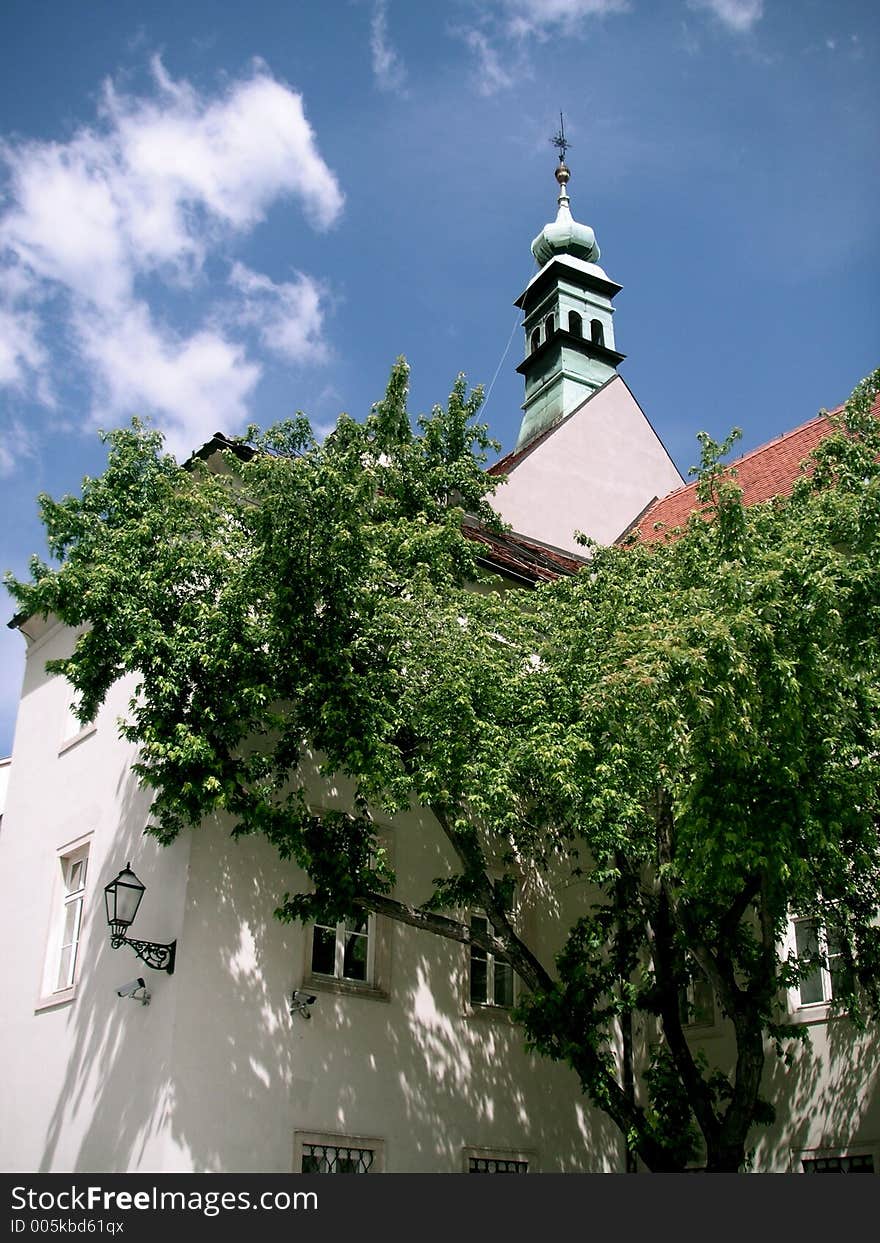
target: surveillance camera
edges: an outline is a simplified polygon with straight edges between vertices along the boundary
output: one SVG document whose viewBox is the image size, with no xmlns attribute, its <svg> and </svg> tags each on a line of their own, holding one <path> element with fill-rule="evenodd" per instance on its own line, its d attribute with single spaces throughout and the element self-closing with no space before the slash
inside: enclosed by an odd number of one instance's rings
<svg viewBox="0 0 880 1243">
<path fill-rule="evenodd" d="M 136 1000 L 140 1000 L 143 1005 L 149 1004 L 150 998 L 150 994 L 146 988 L 145 981 L 141 976 L 120 986 L 116 990 L 117 996 L 130 998 Z"/>
<path fill-rule="evenodd" d="M 301 990 L 294 990 L 291 996 L 290 1005 L 290 1015 L 300 1014 L 304 1019 L 310 1019 L 311 1016 L 309 1008 L 316 1000 L 316 995 L 305 992 Z"/>
</svg>

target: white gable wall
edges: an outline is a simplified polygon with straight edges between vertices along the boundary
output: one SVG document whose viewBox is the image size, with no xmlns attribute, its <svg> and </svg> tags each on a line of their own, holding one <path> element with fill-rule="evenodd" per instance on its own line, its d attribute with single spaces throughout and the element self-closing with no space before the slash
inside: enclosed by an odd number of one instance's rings
<svg viewBox="0 0 880 1243">
<path fill-rule="evenodd" d="M 665 495 L 683 484 L 680 474 L 622 378 L 617 375 L 541 439 L 513 466 L 506 483 L 497 490 L 491 504 L 516 531 L 556 547 L 582 553 L 584 549 L 574 540 L 574 530 L 581 530 L 601 544 L 611 544 L 653 498 Z"/>
</svg>

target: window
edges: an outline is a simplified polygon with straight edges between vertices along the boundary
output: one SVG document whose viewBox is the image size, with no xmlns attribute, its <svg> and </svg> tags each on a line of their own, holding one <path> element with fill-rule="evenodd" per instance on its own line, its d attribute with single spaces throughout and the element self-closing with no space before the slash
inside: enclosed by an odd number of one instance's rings
<svg viewBox="0 0 880 1243">
<path fill-rule="evenodd" d="M 553 334 L 555 326 L 554 316 L 552 314 L 546 317 L 544 324 L 545 337 L 548 341 Z"/>
<path fill-rule="evenodd" d="M 836 1173 L 874 1173 L 874 1160 L 872 1154 L 862 1154 L 805 1158 L 801 1161 L 803 1173 L 825 1174 Z"/>
<path fill-rule="evenodd" d="M 473 943 L 470 947 L 469 999 L 472 1005 L 511 1008 L 514 1003 L 514 978 L 512 966 L 504 956 L 492 953 Z M 484 915 L 474 915 L 469 922 L 472 929 L 491 933 L 493 929 Z"/>
<path fill-rule="evenodd" d="M 540 328 L 535 328 L 531 334 L 530 341 L 530 348 L 531 352 L 535 352 L 540 347 Z"/>
<path fill-rule="evenodd" d="M 573 311 L 569 311 L 568 318 L 568 329 L 571 334 L 579 337 L 583 336 L 582 318 L 579 313 Z"/>
<path fill-rule="evenodd" d="M 321 975 L 340 980 L 368 983 L 373 976 L 375 936 L 373 916 L 365 914 L 334 925 L 315 924 L 312 941 L 311 970 L 313 975 Z"/>
<path fill-rule="evenodd" d="M 591 339 L 592 343 L 600 346 L 604 346 L 604 330 L 601 321 L 594 318 L 591 322 Z"/>
<path fill-rule="evenodd" d="M 55 890 L 52 902 L 52 919 L 43 976 L 41 995 L 37 1003 L 37 1010 L 69 1001 L 74 997 L 81 966 L 81 950 L 89 860 L 89 841 L 82 838 L 58 850 Z"/>
<path fill-rule="evenodd" d="M 60 948 L 55 991 L 71 988 L 75 982 L 78 954 L 82 925 L 82 919 L 88 856 L 86 849 L 61 858 L 63 881 L 63 892 Z"/>
<path fill-rule="evenodd" d="M 710 1027 L 715 1025 L 715 1016 L 714 993 L 711 985 L 705 977 L 695 972 L 684 989 L 680 990 L 679 999 L 680 1020 L 683 1026 L 700 1027 Z"/>
<path fill-rule="evenodd" d="M 529 1172 L 530 1161 L 533 1155 L 529 1152 L 498 1149 L 464 1148 L 463 1153 L 463 1164 L 464 1172 L 470 1174 L 525 1174 Z"/>
<path fill-rule="evenodd" d="M 361 1174 L 382 1172 L 384 1167 L 384 1145 L 382 1140 L 338 1135 L 297 1132 L 294 1137 L 294 1172 L 306 1174 Z"/>
<path fill-rule="evenodd" d="M 304 939 L 303 985 L 315 991 L 353 994 L 386 1001 L 390 998 L 392 927 L 390 919 L 366 912 L 358 912 L 335 924 L 319 922 L 307 926 Z M 393 852 L 393 835 L 391 830 L 379 826 L 377 836 L 382 852 L 391 861 Z"/>
<path fill-rule="evenodd" d="M 808 1006 L 829 1002 L 849 989 L 851 982 L 849 971 L 842 953 L 842 948 L 839 938 L 833 930 L 827 929 L 818 918 L 808 917 L 796 919 L 794 925 L 796 955 L 802 969 L 809 968 L 800 980 L 798 988 L 798 1006 Z"/>
</svg>

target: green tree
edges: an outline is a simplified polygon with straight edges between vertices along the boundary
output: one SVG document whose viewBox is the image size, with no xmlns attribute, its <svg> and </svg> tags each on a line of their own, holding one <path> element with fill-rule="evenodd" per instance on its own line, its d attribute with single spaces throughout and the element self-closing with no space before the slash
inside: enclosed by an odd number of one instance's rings
<svg viewBox="0 0 880 1243">
<path fill-rule="evenodd" d="M 138 686 L 123 733 L 139 745 L 138 776 L 155 791 L 151 832 L 163 843 L 219 811 L 230 815 L 236 833 L 261 833 L 309 875 L 311 891 L 283 896 L 279 917 L 327 922 L 365 909 L 508 958 L 527 989 L 519 1014 L 530 1046 L 573 1067 L 591 1101 L 608 1114 L 650 1170 L 679 1170 L 703 1152 L 712 1171 L 742 1168 L 753 1126 L 769 1116 L 759 1093 L 766 1049 L 799 1036 L 784 1014 L 784 992 L 816 967 L 779 949 L 791 912 L 813 915 L 835 933 L 840 1001 L 857 1025 L 877 1007 L 880 981 L 878 795 L 880 756 L 880 434 L 870 411 L 880 373 L 859 387 L 790 498 L 747 509 L 717 446 L 704 437 L 698 512 L 676 538 L 649 547 L 593 548 L 585 571 L 528 593 L 477 591 L 476 547 L 462 526 L 468 514 L 497 527 L 488 499 L 495 482 L 481 467 L 491 442 L 460 377 L 447 404 L 412 428 L 406 409 L 407 367 L 397 363 L 386 394 L 362 425 L 345 416 L 321 445 L 301 416 L 226 452 L 222 473 L 196 462 L 185 472 L 161 452 L 161 437 L 138 426 L 110 434 L 108 468 L 76 497 L 40 501 L 55 567 L 33 560 L 31 582 L 7 581 L 22 610 L 86 627 L 71 659 L 53 665 L 77 686 L 86 720 L 118 677 L 133 673 Z M 399 901 L 367 809 L 400 810 L 414 803 L 431 809 L 459 864 L 418 906 Z M 551 975 L 509 919 L 511 891 L 524 872 L 574 873 L 586 898 Z M 683 1026 L 682 998 L 695 980 L 709 985 L 733 1035 L 732 1064 L 715 1067 L 693 1053 Z M 326 771 L 352 776 L 356 793 L 347 812 L 312 816 L 297 777 L 306 745 L 323 752 Z M 471 904 L 485 909 L 491 928 L 473 928 L 445 913 Z"/>
</svg>

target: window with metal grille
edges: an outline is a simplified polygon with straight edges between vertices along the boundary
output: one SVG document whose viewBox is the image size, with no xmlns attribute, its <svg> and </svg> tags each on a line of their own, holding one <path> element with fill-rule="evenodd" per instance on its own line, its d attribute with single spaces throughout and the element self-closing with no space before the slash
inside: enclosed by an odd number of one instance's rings
<svg viewBox="0 0 880 1243">
<path fill-rule="evenodd" d="M 499 1159 L 488 1157 L 478 1157 L 470 1156 L 468 1160 L 468 1174 L 524 1174 L 528 1172 L 528 1162 L 523 1160 Z"/>
<path fill-rule="evenodd" d="M 820 1158 L 802 1159 L 802 1165 L 804 1173 L 823 1174 L 854 1173 L 874 1174 L 874 1160 L 872 1154 L 833 1156 Z"/>
<path fill-rule="evenodd" d="M 375 1151 L 370 1148 L 349 1147 L 336 1145 L 312 1143 L 303 1143 L 302 1150 L 301 1173 L 364 1174 L 370 1172 L 375 1158 Z"/>
</svg>

